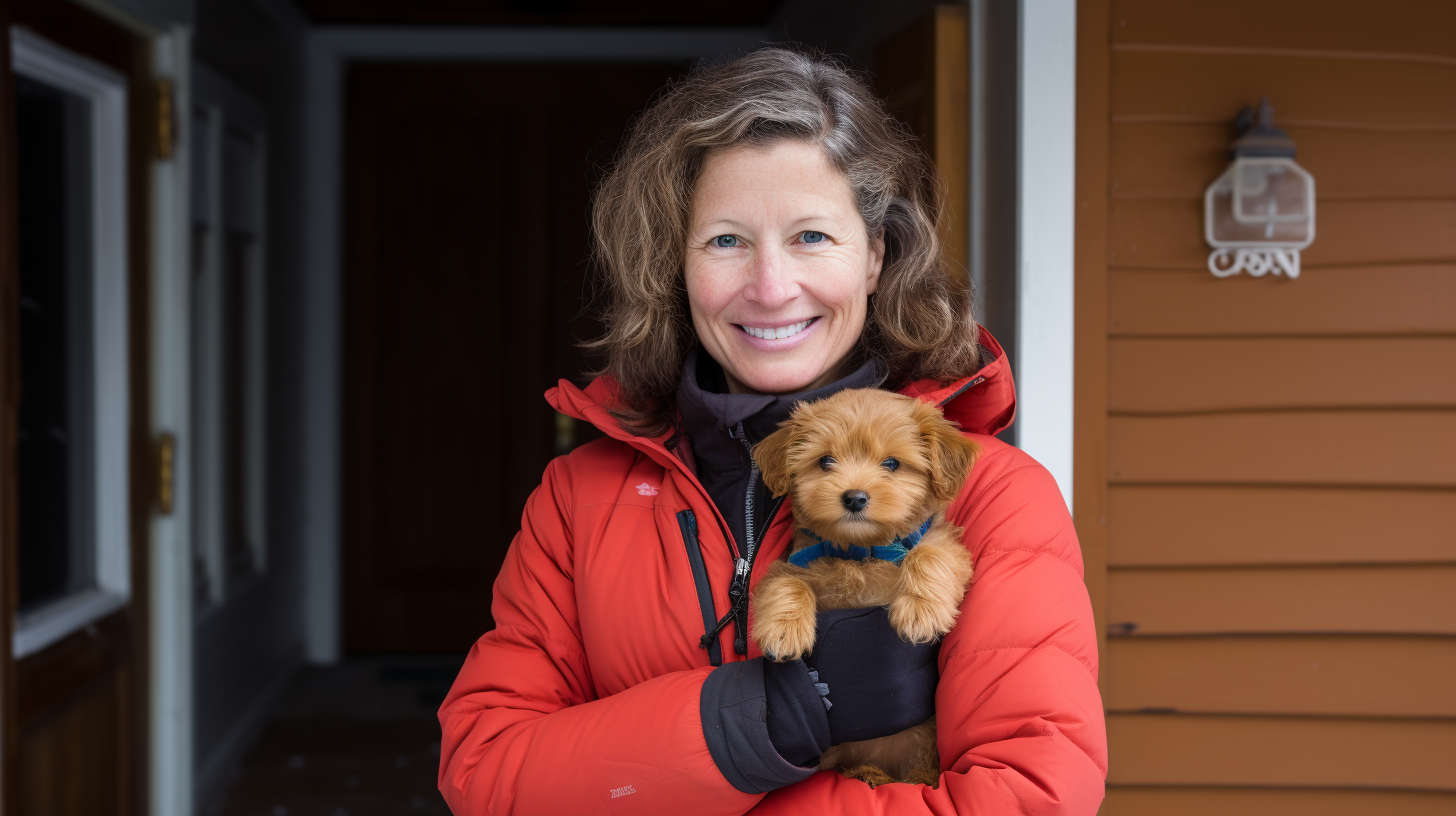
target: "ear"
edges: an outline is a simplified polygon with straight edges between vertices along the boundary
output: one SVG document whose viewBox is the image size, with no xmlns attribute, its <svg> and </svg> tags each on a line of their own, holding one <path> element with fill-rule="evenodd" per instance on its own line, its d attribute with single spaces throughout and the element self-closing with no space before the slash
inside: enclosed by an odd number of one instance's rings
<svg viewBox="0 0 1456 816">
<path fill-rule="evenodd" d="M 870 253 L 868 259 L 869 265 L 867 271 L 868 275 L 867 284 L 867 294 L 873 294 L 877 292 L 885 254 L 885 241 L 883 233 L 878 237 L 871 238 L 869 244 Z"/>
<path fill-rule="evenodd" d="M 980 446 L 963 435 L 956 424 L 945 419 L 938 408 L 930 404 L 917 401 L 916 419 L 928 450 L 932 495 L 939 503 L 948 504 L 954 500 L 981 451 Z"/>
<path fill-rule="evenodd" d="M 780 425 L 779 429 L 762 440 L 753 447 L 751 454 L 759 469 L 761 477 L 772 495 L 776 497 L 785 495 L 790 492 L 792 480 L 789 458 L 790 448 L 799 430 L 797 416 L 792 416 Z"/>
</svg>

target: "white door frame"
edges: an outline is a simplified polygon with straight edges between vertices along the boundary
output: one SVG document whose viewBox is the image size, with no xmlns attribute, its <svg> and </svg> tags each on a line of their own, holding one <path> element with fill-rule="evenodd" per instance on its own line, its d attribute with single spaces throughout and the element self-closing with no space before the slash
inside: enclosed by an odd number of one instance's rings
<svg viewBox="0 0 1456 816">
<path fill-rule="evenodd" d="M 1070 509 L 1072 501 L 1073 467 L 1074 229 L 1076 53 L 1076 0 L 1020 0 L 1018 163 L 1018 238 L 1016 364 L 1018 397 L 1017 444 L 1052 472 Z"/>
<path fill-rule="evenodd" d="M 189 117 L 185 113 L 189 93 L 190 31 L 181 25 L 153 38 L 153 69 L 156 76 L 171 78 L 174 106 L 183 105 L 183 115 L 173 116 L 174 144 L 172 158 L 152 161 L 151 235 L 153 264 L 151 293 L 152 382 L 151 401 L 153 440 L 167 433 L 174 439 L 173 510 L 168 516 L 153 512 L 150 563 L 150 729 L 149 782 L 151 813 L 155 816 L 192 816 L 194 760 L 192 747 L 193 591 L 192 524 L 191 329 L 189 175 Z"/>
</svg>

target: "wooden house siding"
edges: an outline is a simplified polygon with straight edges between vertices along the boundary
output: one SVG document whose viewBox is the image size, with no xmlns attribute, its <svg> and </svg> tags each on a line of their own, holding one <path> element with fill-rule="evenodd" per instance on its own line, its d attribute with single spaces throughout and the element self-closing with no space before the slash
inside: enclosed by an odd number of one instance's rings
<svg viewBox="0 0 1456 816">
<path fill-rule="evenodd" d="M 1456 812 L 1456 4 L 1448 0 L 1168 2 L 1164 0 L 1084 0 L 1079 4 L 1077 226 L 1077 514 L 1095 607 L 1106 632 L 1101 667 L 1111 760 L 1104 814 L 1428 814 Z M 1212 277 L 1202 227 L 1202 191 L 1226 166 L 1233 118 L 1264 95 L 1317 185 L 1317 231 L 1300 278 Z"/>
</svg>

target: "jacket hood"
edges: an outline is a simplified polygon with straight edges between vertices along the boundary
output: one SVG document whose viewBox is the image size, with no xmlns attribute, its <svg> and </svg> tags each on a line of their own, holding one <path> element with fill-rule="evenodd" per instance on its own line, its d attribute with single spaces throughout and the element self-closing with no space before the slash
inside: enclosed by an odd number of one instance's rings
<svg viewBox="0 0 1456 816">
<path fill-rule="evenodd" d="M 989 332 L 981 328 L 978 342 L 995 357 L 973 375 L 947 383 L 928 379 L 913 382 L 900 389 L 900 393 L 939 405 L 947 418 L 957 423 L 965 431 L 978 434 L 994 435 L 1009 426 L 1014 418 L 1016 404 L 1013 377 L 1004 350 Z M 579 420 L 590 422 L 611 437 L 631 443 L 665 466 L 671 466 L 676 458 L 663 446 L 668 434 L 652 439 L 635 436 L 621 427 L 611 412 L 620 403 L 617 384 L 609 376 L 595 378 L 584 390 L 564 378 L 544 395 L 555 410 Z"/>
</svg>

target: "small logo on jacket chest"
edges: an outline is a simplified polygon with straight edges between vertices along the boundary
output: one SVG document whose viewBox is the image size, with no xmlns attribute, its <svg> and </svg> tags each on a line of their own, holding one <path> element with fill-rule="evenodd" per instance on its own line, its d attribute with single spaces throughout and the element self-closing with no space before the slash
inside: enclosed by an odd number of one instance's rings
<svg viewBox="0 0 1456 816">
<path fill-rule="evenodd" d="M 653 496 L 658 495 L 660 489 L 645 482 L 635 486 L 639 495 L 648 496 Z"/>
<path fill-rule="evenodd" d="M 611 798 L 615 799 L 630 794 L 636 793 L 635 788 L 631 785 L 625 785 L 611 790 Z"/>
</svg>

